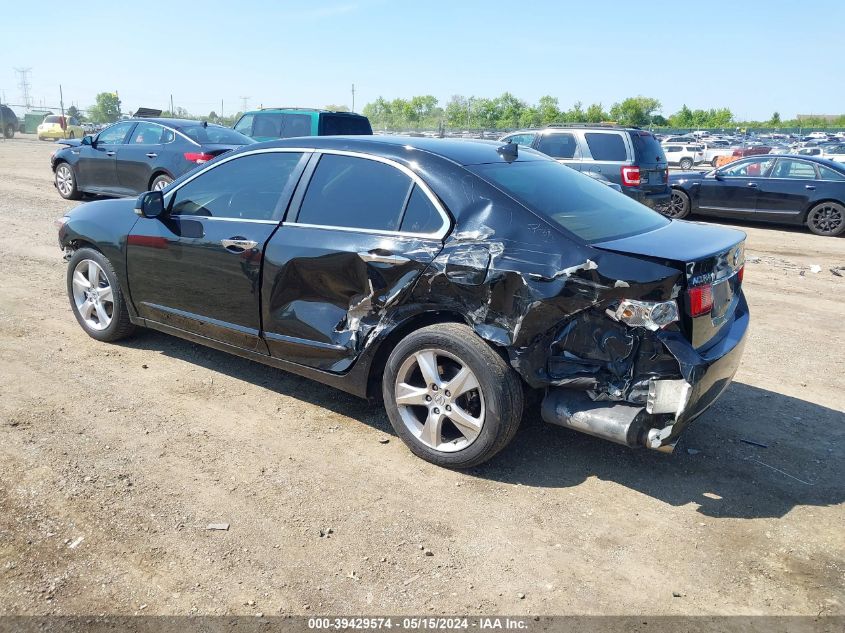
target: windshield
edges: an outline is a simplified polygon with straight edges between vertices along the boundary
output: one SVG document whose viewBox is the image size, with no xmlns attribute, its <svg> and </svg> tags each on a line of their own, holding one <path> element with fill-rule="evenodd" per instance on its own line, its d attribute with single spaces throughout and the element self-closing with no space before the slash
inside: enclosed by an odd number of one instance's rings
<svg viewBox="0 0 845 633">
<path fill-rule="evenodd" d="M 199 125 L 181 128 L 180 131 L 193 140 L 201 144 L 218 144 L 241 145 L 249 144 L 254 142 L 252 139 L 232 129 L 210 124 L 206 127 Z"/>
<path fill-rule="evenodd" d="M 610 240 L 651 231 L 668 224 L 669 220 L 658 213 L 601 183 L 555 161 L 532 161 L 528 162 L 496 163 L 477 165 L 466 167 L 471 171 L 503 191 L 535 212 L 589 243 Z"/>
</svg>

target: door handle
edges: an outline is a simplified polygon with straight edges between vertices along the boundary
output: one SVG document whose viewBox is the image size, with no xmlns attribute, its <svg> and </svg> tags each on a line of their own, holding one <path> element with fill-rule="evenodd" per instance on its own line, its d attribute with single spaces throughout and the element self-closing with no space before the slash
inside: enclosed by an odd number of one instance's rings
<svg viewBox="0 0 845 633">
<path fill-rule="evenodd" d="M 409 262 L 409 258 L 400 255 L 396 255 L 389 251 L 384 249 L 372 249 L 372 250 L 358 253 L 359 257 L 366 262 L 378 263 L 399 264 Z"/>
<path fill-rule="evenodd" d="M 155 158 L 157 157 L 157 153 L 151 152 L 149 153 L 148 153 L 145 155 L 149 158 Z"/>
<path fill-rule="evenodd" d="M 237 237 L 235 238 L 224 239 L 220 242 L 226 250 L 235 253 L 239 253 L 253 249 L 257 246 L 257 241 L 245 239 L 243 238 Z"/>
<path fill-rule="evenodd" d="M 749 182 L 748 184 L 747 182 L 747 187 L 753 188 L 757 188 L 758 186 L 758 184 L 754 182 Z"/>
<path fill-rule="evenodd" d="M 817 188 L 813 185 L 805 185 L 805 189 L 810 190 L 814 190 Z"/>
<path fill-rule="evenodd" d="M 111 157 L 115 155 L 117 153 L 114 151 L 107 151 L 106 154 L 107 156 Z"/>
</svg>

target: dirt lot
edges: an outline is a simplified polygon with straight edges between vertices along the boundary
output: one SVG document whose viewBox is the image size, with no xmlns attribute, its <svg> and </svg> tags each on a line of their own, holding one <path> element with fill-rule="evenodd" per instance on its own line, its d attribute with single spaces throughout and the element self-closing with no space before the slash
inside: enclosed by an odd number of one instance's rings
<svg viewBox="0 0 845 633">
<path fill-rule="evenodd" d="M 630 450 L 538 422 L 536 409 L 528 412 L 515 442 L 489 465 L 464 473 L 442 470 L 413 457 L 392 433 L 382 410 L 319 384 L 159 334 L 146 332 L 120 345 L 99 344 L 85 335 L 70 312 L 53 220 L 75 205 L 62 200 L 52 186 L 48 158 L 55 146 L 28 138 L 0 142 L 0 600 L 0 614 L 446 613 L 581 614 L 845 614 L 845 392 L 845 330 L 842 315 L 845 280 L 828 269 L 845 265 L 845 240 L 817 237 L 799 230 L 746 226 L 749 257 L 745 285 L 752 312 L 752 331 L 736 381 L 715 407 L 690 428 L 673 455 Z M 229 531 L 206 531 L 211 522 L 230 523 Z"/>
</svg>

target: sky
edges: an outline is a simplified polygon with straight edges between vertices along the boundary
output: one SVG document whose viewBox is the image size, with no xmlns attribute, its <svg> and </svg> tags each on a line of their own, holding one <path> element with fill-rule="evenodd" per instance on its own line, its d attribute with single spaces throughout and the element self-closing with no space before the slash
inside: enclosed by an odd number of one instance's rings
<svg viewBox="0 0 845 633">
<path fill-rule="evenodd" d="M 9 2 L 0 31 L 0 100 L 16 105 L 22 102 L 15 68 L 29 68 L 33 104 L 58 107 L 61 83 L 65 106 L 88 107 L 100 91 L 118 91 L 125 112 L 142 106 L 168 109 L 170 100 L 194 114 L 231 113 L 246 107 L 273 106 L 321 107 L 331 104 L 352 106 L 351 85 L 355 83 L 355 110 L 381 96 L 390 99 L 432 93 L 443 107 L 452 94 L 491 98 L 507 91 L 532 104 L 547 93 L 558 98 L 564 110 L 576 102 L 610 105 L 632 95 L 657 97 L 667 117 L 685 104 L 691 108 L 730 107 L 737 120 L 768 120 L 776 110 L 784 120 L 798 114 L 837 114 L 845 112 L 845 81 L 838 31 L 845 23 L 845 0 L 741 0 L 730 3 L 650 0 L 646 2 L 607 0 L 602 2 L 463 0 L 412 2 L 397 0 L 296 0 L 173 2 L 148 5 L 109 1 Z"/>
</svg>

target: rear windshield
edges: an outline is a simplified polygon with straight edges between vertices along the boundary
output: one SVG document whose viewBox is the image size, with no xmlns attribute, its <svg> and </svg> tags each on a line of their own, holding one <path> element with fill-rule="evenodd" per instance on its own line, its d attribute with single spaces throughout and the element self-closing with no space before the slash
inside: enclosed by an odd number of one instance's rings
<svg viewBox="0 0 845 633">
<path fill-rule="evenodd" d="M 651 231 L 667 224 L 669 220 L 658 213 L 601 183 L 555 161 L 532 161 L 528 162 L 496 163 L 469 166 L 469 170 L 486 180 L 535 212 L 563 228 L 588 243 L 610 240 Z"/>
<path fill-rule="evenodd" d="M 632 132 L 631 137 L 635 152 L 635 159 L 638 164 L 660 162 L 666 162 L 662 147 L 658 140 L 652 134 L 645 132 Z"/>
<path fill-rule="evenodd" d="M 241 145 L 249 144 L 255 142 L 246 136 L 229 128 L 211 124 L 206 127 L 199 125 L 180 128 L 181 132 L 196 142 L 202 144 L 218 144 Z"/>
<path fill-rule="evenodd" d="M 274 113 L 260 113 L 255 115 L 252 130 L 252 136 L 256 138 L 286 138 L 304 136 L 310 136 L 312 128 L 312 116 L 308 114 Z"/>
<path fill-rule="evenodd" d="M 321 115 L 320 130 L 320 135 L 372 135 L 372 129 L 369 121 L 366 117 L 345 115 L 327 114 Z"/>
<path fill-rule="evenodd" d="M 51 116 L 46 116 L 43 121 L 43 123 L 56 123 L 60 124 L 62 121 L 62 117 L 57 115 L 49 115 Z"/>
</svg>

